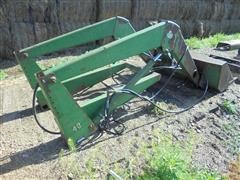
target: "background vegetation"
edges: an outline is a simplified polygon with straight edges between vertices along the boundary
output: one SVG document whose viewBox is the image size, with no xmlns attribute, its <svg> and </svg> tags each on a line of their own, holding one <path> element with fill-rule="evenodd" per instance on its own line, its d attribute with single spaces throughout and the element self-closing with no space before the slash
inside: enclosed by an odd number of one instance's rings
<svg viewBox="0 0 240 180">
<path fill-rule="evenodd" d="M 186 40 L 187 45 L 192 49 L 197 49 L 204 48 L 215 47 L 218 43 L 220 41 L 226 41 L 231 40 L 240 39 L 240 33 L 233 34 L 229 35 L 221 33 L 219 33 L 212 36 L 206 38 L 200 39 L 202 38 L 193 37 L 189 39 Z"/>
</svg>

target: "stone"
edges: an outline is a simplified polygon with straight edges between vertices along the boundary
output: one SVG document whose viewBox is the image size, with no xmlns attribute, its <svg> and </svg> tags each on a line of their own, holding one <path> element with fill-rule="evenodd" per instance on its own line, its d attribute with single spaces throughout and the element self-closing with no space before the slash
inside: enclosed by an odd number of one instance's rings
<svg viewBox="0 0 240 180">
<path fill-rule="evenodd" d="M 67 177 L 69 180 L 73 180 L 74 179 L 74 175 L 71 173 L 70 172 L 67 176 Z"/>
<path fill-rule="evenodd" d="M 215 105 L 210 106 L 209 111 L 209 113 L 214 113 L 219 110 L 219 106 L 215 104 Z"/>
<path fill-rule="evenodd" d="M 219 152 L 220 156 L 222 153 L 219 147 L 214 143 L 211 144 L 211 145 L 215 150 Z"/>
<path fill-rule="evenodd" d="M 199 133 L 201 133 L 201 129 L 197 128 L 196 127 L 196 132 Z"/>
<path fill-rule="evenodd" d="M 213 121 L 213 125 L 214 125 L 219 128 L 221 129 L 221 124 L 219 122 L 219 120 L 218 122 L 215 118 Z"/>
<path fill-rule="evenodd" d="M 139 148 L 138 144 L 134 143 L 133 146 L 134 148 L 138 149 Z"/>
<path fill-rule="evenodd" d="M 153 124 L 151 127 L 151 130 L 154 130 L 155 128 L 155 126 Z"/>
<path fill-rule="evenodd" d="M 206 116 L 206 114 L 201 112 L 197 112 L 194 116 L 194 120 L 195 118 L 194 122 L 197 122 L 205 118 Z"/>
</svg>

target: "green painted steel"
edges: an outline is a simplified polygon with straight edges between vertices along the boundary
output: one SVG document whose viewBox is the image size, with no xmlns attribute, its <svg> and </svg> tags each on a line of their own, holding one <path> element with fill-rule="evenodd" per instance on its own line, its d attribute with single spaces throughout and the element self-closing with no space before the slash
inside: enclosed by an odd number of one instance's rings
<svg viewBox="0 0 240 180">
<path fill-rule="evenodd" d="M 39 72 L 40 70 L 41 72 L 41 69 L 38 64 L 34 61 L 34 59 L 29 57 L 25 57 L 24 54 L 16 53 L 15 51 L 15 56 L 23 71 L 32 89 L 35 87 L 36 83 L 35 73 Z"/>
<path fill-rule="evenodd" d="M 136 92 L 140 93 L 160 80 L 161 77 L 160 74 L 156 73 L 153 73 L 149 75 L 140 79 L 134 86 L 128 88 Z M 125 94 L 121 93 L 117 93 L 113 98 L 110 105 L 110 109 L 109 112 L 111 112 L 115 110 L 115 109 L 123 104 L 124 104 L 134 97 L 133 95 Z M 98 123 L 101 119 L 101 115 L 100 117 L 99 114 L 103 114 L 103 108 L 101 108 L 100 111 L 100 113 L 98 113 L 98 116 L 95 117 L 93 121 L 93 122 Z M 127 87 L 125 87 L 126 88 L 127 90 Z"/>
<path fill-rule="evenodd" d="M 66 88 L 70 93 L 70 94 L 74 94 L 74 93 L 84 89 L 92 86 L 110 77 L 115 73 L 116 73 L 129 66 L 126 62 L 122 61 L 124 62 L 120 62 L 106 66 L 102 68 L 99 68 L 95 70 L 76 76 L 72 78 L 67 79 L 61 82 Z M 45 99 L 43 95 L 41 90 L 39 89 L 37 93 L 38 103 L 43 107 L 47 104 Z"/>
<path fill-rule="evenodd" d="M 84 111 L 88 114 L 91 119 L 95 118 L 94 122 L 97 124 L 102 116 L 98 116 L 103 113 L 102 111 L 102 107 L 103 107 L 106 101 L 107 96 L 106 94 L 102 94 L 102 95 L 90 100 L 82 102 L 81 106 Z M 153 73 L 139 80 L 134 87 L 134 91 L 138 92 L 139 93 L 143 92 L 146 89 L 160 80 L 161 76 L 157 73 Z M 117 106 L 117 107 L 127 102 L 134 97 L 131 95 L 124 94 L 120 93 L 123 98 L 121 100 L 123 101 L 118 101 L 117 104 L 115 102 L 115 106 Z"/>
<path fill-rule="evenodd" d="M 126 67 L 131 68 L 124 59 L 136 55 L 153 50 L 158 50 L 157 55 L 166 51 L 171 53 L 180 64 L 190 79 L 197 84 L 199 79 L 199 75 L 196 67 L 189 53 L 185 44 L 180 30 L 178 26 L 171 22 L 163 22 L 147 28 L 136 33 L 129 21 L 121 17 L 115 17 L 77 30 L 49 40 L 19 51 L 15 53 L 17 59 L 29 81 L 32 88 L 38 83 L 40 88 L 37 94 L 38 100 L 41 105 L 47 104 L 53 113 L 58 126 L 67 142 L 78 143 L 82 138 L 86 138 L 96 130 L 104 110 L 103 106 L 106 100 L 106 94 L 101 95 L 86 102 L 82 102 L 78 105 L 73 99 L 72 94 L 77 91 L 94 85 L 106 79 L 115 73 Z M 114 41 L 76 57 L 69 62 L 61 64 L 47 70 L 42 71 L 33 59 L 42 55 L 98 40 L 106 38 L 107 37 L 114 37 Z M 151 70 L 156 60 L 150 59 L 146 66 L 139 70 L 136 74 L 123 88 L 132 90 L 140 93 L 150 86 L 159 81 L 160 75 L 156 73 L 152 73 Z M 130 100 L 134 96 L 127 94 L 123 94 L 118 92 L 113 95 L 110 107 L 110 113 L 118 107 Z"/>
<path fill-rule="evenodd" d="M 127 67 L 127 66 L 126 62 L 120 62 L 113 64 L 103 67 L 104 68 L 99 68 L 97 69 L 72 78 L 62 81 L 62 83 L 68 90 L 68 91 L 72 93 L 92 86 L 112 76 L 113 76 L 113 74 L 118 72 L 122 70 Z M 81 87 L 80 89 L 78 88 Z"/>
<path fill-rule="evenodd" d="M 150 61 L 149 61 L 147 65 L 134 76 L 126 85 L 126 86 L 123 87 L 123 89 L 133 89 L 135 86 L 137 82 L 140 79 L 150 72 L 150 71 L 154 65 L 156 63 L 152 60 Z M 112 103 L 111 103 L 109 111 L 111 112 L 120 105 L 126 102 L 126 98 L 130 96 L 129 95 L 118 93 L 119 94 L 115 94 L 112 98 Z M 105 109 L 100 110 L 103 112 L 104 110 Z"/>
<path fill-rule="evenodd" d="M 93 122 L 88 116 L 79 106 L 73 99 L 71 95 L 67 89 L 63 86 L 59 80 L 52 75 L 43 75 L 41 71 L 37 76 L 38 82 L 42 90 L 43 94 L 46 99 L 48 105 L 54 115 L 59 128 L 61 131 L 63 136 L 66 140 L 71 139 L 76 143 L 79 140 L 84 137 L 86 137 L 96 130 L 96 128 Z"/>
<path fill-rule="evenodd" d="M 115 18 L 113 18 L 91 25 L 85 27 L 54 38 L 35 45 L 25 49 L 21 50 L 20 52 L 28 53 L 28 56 L 33 57 L 38 57 L 45 54 L 58 51 L 76 46 L 97 40 L 102 39 L 105 37 L 112 36 L 113 32 L 116 22 Z"/>
<path fill-rule="evenodd" d="M 82 139 L 87 137 L 95 131 L 100 119 L 99 113 L 98 113 L 101 109 L 106 99 L 106 94 L 92 100 L 85 104 L 79 106 L 73 99 L 71 95 L 66 88 L 62 85 L 60 81 L 57 80 L 55 76 L 51 74 L 46 76 L 41 73 L 37 73 L 37 78 L 41 88 L 50 108 L 54 115 L 59 128 L 63 135 L 66 140 L 71 139 L 76 143 Z M 142 79 L 133 86 L 132 90 L 140 93 L 147 88 L 160 80 L 160 74 L 154 73 Z M 127 95 L 122 95 L 119 102 L 115 105 L 119 106 L 133 98 L 133 96 Z M 93 116 L 97 116 L 97 120 L 96 119 L 92 120 L 91 118 L 96 118 Z"/>
<path fill-rule="evenodd" d="M 170 50 L 173 54 L 177 60 L 181 60 L 180 64 L 186 72 L 188 76 L 194 83 L 198 84 L 199 79 L 199 75 L 197 71 L 197 68 L 188 51 L 183 39 L 179 34 L 180 32 L 176 30 L 175 34 L 172 35 L 171 39 L 169 39 L 167 34 L 169 33 L 171 27 L 178 28 L 172 24 L 163 22 L 147 28 L 143 30 L 133 33 L 120 39 L 98 48 L 91 51 L 82 55 L 77 59 L 71 62 L 65 63 L 46 71 L 46 74 L 53 73 L 60 79 L 69 78 L 77 75 L 80 73 L 84 73 L 117 61 L 136 55 L 138 55 L 149 50 L 161 47 L 165 50 Z"/>
<path fill-rule="evenodd" d="M 76 46 L 85 44 L 89 42 L 94 42 L 94 41 L 103 39 L 107 37 L 113 36 L 117 39 L 125 36 L 134 32 L 134 30 L 128 20 L 124 18 L 120 17 L 114 17 L 85 27 L 65 34 L 51 39 L 37 44 L 19 51 L 15 52 L 16 59 L 22 68 L 29 82 L 31 87 L 34 88 L 36 84 L 36 80 L 34 76 L 37 72 L 41 71 L 41 69 L 35 61 L 36 58 L 42 55 L 55 52 Z M 61 80 L 67 79 L 66 77 Z"/>
</svg>

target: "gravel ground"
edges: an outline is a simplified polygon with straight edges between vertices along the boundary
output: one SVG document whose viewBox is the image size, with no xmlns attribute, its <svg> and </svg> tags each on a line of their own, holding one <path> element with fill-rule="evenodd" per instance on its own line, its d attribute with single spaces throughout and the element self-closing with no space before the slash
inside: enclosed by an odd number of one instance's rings
<svg viewBox="0 0 240 180">
<path fill-rule="evenodd" d="M 229 163 L 237 159 L 240 147 L 240 111 L 240 86 L 236 83 L 231 84 L 228 89 L 222 93 L 208 92 L 204 99 L 190 110 L 180 114 L 163 117 L 158 117 L 153 114 L 148 103 L 140 101 L 137 97 L 128 103 L 128 109 L 124 108 L 119 109 L 114 114 L 114 118 L 122 120 L 127 128 L 123 135 L 119 136 L 115 136 L 104 133 L 101 137 L 97 138 L 91 143 L 83 147 L 82 150 L 70 155 L 62 156 L 63 149 L 66 150 L 65 144 L 60 137 L 48 134 L 44 132 L 38 127 L 33 118 L 31 107 L 32 91 L 18 66 L 6 69 L 9 75 L 8 78 L 0 82 L 1 89 L 0 94 L 0 134 L 1 138 L 0 151 L 0 179 L 24 179 L 28 178 L 47 179 L 64 179 L 78 177 L 82 175 L 77 173 L 89 169 L 89 164 L 90 160 L 98 159 L 94 162 L 98 169 L 95 178 L 102 179 L 113 164 L 120 162 L 126 162 L 136 155 L 135 153 L 142 142 L 147 142 L 152 138 L 153 130 L 161 131 L 167 134 L 172 134 L 174 140 L 181 141 L 185 141 L 192 134 L 194 134 L 195 140 L 195 147 L 193 153 L 193 165 L 200 168 L 205 168 L 219 171 L 223 173 L 227 173 Z M 189 81 L 174 79 L 159 97 L 159 100 L 175 106 L 180 109 L 194 103 L 201 94 L 202 90 L 196 89 Z M 221 110 L 218 105 L 222 103 L 225 99 L 233 101 L 234 105 L 238 111 L 238 115 L 230 115 Z M 44 112 L 39 114 L 40 118 L 44 120 L 44 124 L 53 129 L 57 129 L 50 112 Z M 144 94 L 150 95 L 158 89 L 164 81 L 164 76 L 161 81 Z"/>
</svg>

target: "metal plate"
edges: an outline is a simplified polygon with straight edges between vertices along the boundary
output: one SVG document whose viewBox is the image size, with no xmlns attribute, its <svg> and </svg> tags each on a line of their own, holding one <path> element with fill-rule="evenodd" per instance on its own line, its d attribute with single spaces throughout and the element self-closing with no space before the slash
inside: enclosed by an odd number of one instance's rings
<svg viewBox="0 0 240 180">
<path fill-rule="evenodd" d="M 234 80 L 233 76 L 227 63 L 227 62 L 221 60 L 215 59 L 206 55 L 197 53 L 191 53 L 192 56 L 195 62 L 200 73 L 201 73 L 205 76 L 208 81 L 210 87 L 221 92 L 227 89 L 230 83 L 232 83 Z"/>
<path fill-rule="evenodd" d="M 227 41 L 219 42 L 217 45 L 216 49 L 219 50 L 226 51 L 239 49 L 240 47 L 240 40 L 230 40 L 232 41 Z"/>
</svg>

